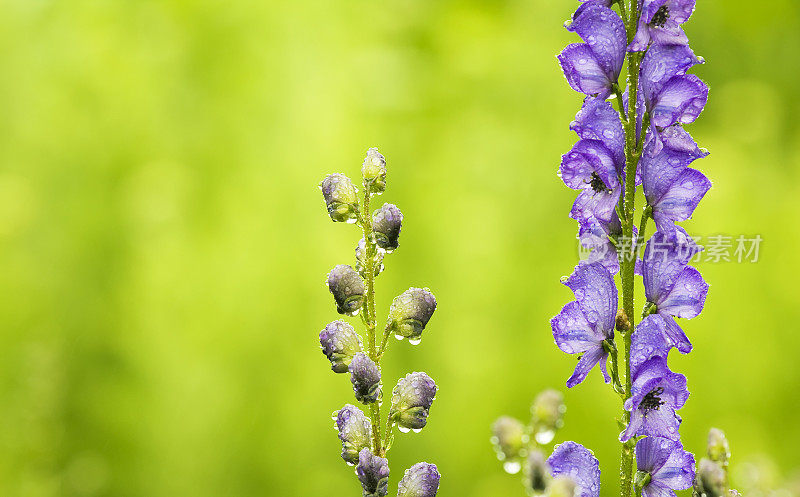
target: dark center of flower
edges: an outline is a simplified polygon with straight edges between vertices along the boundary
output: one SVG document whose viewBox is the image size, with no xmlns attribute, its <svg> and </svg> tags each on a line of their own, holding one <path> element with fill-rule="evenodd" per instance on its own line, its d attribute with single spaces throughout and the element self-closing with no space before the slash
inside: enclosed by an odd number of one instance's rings
<svg viewBox="0 0 800 497">
<path fill-rule="evenodd" d="M 605 192 L 608 189 L 602 179 L 598 176 L 596 172 L 592 172 L 590 183 L 590 185 L 594 192 L 597 193 Z"/>
<path fill-rule="evenodd" d="M 657 410 L 665 403 L 659 397 L 664 391 L 663 387 L 657 387 L 645 395 L 639 406 L 639 409 L 646 413 L 653 410 Z"/>
<path fill-rule="evenodd" d="M 660 7 L 653 16 L 650 24 L 654 26 L 663 27 L 666 22 L 669 18 L 669 7 L 665 4 Z"/>
</svg>

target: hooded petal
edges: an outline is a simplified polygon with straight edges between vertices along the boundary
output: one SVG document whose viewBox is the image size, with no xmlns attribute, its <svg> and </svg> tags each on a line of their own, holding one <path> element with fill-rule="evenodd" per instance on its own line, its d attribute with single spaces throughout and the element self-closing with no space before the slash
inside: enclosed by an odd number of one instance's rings
<svg viewBox="0 0 800 497">
<path fill-rule="evenodd" d="M 709 287 L 702 277 L 699 271 L 692 267 L 686 266 L 682 270 L 669 291 L 661 299 L 658 304 L 658 312 L 666 315 L 690 319 L 698 315 L 702 310 L 705 302 Z"/>
<path fill-rule="evenodd" d="M 696 207 L 711 187 L 711 183 L 705 175 L 692 168 L 684 168 L 655 204 L 651 204 L 653 208 L 653 218 L 659 230 L 666 231 L 671 231 L 675 222 L 689 219 Z"/>
<path fill-rule="evenodd" d="M 607 338 L 613 338 L 618 302 L 617 288 L 609 271 L 599 263 L 578 266 L 565 283 L 574 293 L 577 301 L 586 318 L 593 326 L 596 331 L 603 334 Z"/>
<path fill-rule="evenodd" d="M 558 174 L 567 186 L 574 189 L 584 189 L 592 187 L 593 174 L 602 181 L 605 189 L 611 189 L 619 184 L 612 154 L 601 141 L 597 140 L 582 139 L 576 143 L 570 151 L 562 157 L 562 162 Z"/>
<path fill-rule="evenodd" d="M 668 231 L 657 231 L 648 241 L 642 259 L 642 273 L 645 290 L 645 295 L 648 301 L 657 304 L 664 300 L 688 262 L 693 253 L 677 242 L 677 237 Z"/>
<path fill-rule="evenodd" d="M 675 490 L 684 490 L 691 487 L 695 476 L 695 459 L 693 454 L 684 450 L 679 442 L 671 452 L 666 462 L 652 475 L 652 479 L 669 488 Z"/>
<path fill-rule="evenodd" d="M 625 136 L 619 114 L 607 100 L 589 97 L 584 100 L 583 106 L 576 116 L 574 121 L 570 125 L 570 129 L 576 132 L 580 138 L 584 139 L 601 141 L 612 154 L 618 174 L 621 173 L 620 166 L 624 167 L 625 162 L 624 149 Z"/>
<path fill-rule="evenodd" d="M 643 488 L 643 494 L 652 496 L 657 495 L 663 495 L 664 490 L 668 489 L 670 495 L 674 495 L 671 490 L 682 490 L 691 487 L 695 474 L 694 465 L 695 467 L 694 455 L 684 450 L 681 442 L 657 437 L 649 437 L 639 441 L 636 446 L 635 451 L 638 470 L 650 474 L 651 478 L 649 483 Z"/>
<path fill-rule="evenodd" d="M 551 474 L 555 478 L 562 475 L 570 477 L 576 485 L 574 497 L 599 497 L 600 489 L 600 475 L 599 462 L 592 452 L 576 442 L 568 441 L 555 446 L 551 456 L 547 459 L 547 463 L 551 470 Z"/>
<path fill-rule="evenodd" d="M 658 472 L 665 464 L 673 451 L 681 443 L 670 440 L 652 437 L 638 441 L 635 450 L 636 461 L 638 470 L 652 475 Z"/>
<path fill-rule="evenodd" d="M 595 55 L 599 64 L 611 82 L 617 81 L 624 60 L 627 41 L 627 37 L 624 23 L 618 14 L 608 7 L 597 3 L 590 3 L 580 7 L 567 29 L 576 33 L 585 41 Z"/>
<path fill-rule="evenodd" d="M 669 351 L 674 345 L 668 337 L 665 320 L 661 315 L 653 314 L 646 317 L 637 325 L 632 337 L 630 365 L 631 372 L 636 375 L 640 366 L 649 360 L 654 357 L 661 357 L 666 358 Z"/>
<path fill-rule="evenodd" d="M 688 69 L 701 62 L 687 45 L 657 45 L 650 48 L 642 59 L 640 70 L 640 88 L 647 104 L 648 109 L 652 109 L 652 105 L 667 82 L 673 77 L 685 74 Z"/>
<path fill-rule="evenodd" d="M 596 95 L 601 98 L 606 98 L 610 93 L 611 82 L 596 58 L 589 45 L 581 43 L 569 44 L 557 57 L 568 82 L 575 91 L 589 95 Z"/>
<path fill-rule="evenodd" d="M 709 88 L 698 76 L 689 74 L 671 78 L 663 87 L 656 98 L 652 101 L 651 112 L 651 121 L 654 126 L 666 127 L 676 123 L 686 124 L 694 122 L 702 111 L 707 101 Z"/>
</svg>

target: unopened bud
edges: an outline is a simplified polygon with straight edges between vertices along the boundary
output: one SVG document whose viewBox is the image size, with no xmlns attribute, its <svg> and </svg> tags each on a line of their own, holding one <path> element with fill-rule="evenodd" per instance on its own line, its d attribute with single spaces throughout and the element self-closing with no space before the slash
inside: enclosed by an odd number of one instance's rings
<svg viewBox="0 0 800 497">
<path fill-rule="evenodd" d="M 348 371 L 348 367 L 354 355 L 361 351 L 361 341 L 359 336 L 351 325 L 342 321 L 338 320 L 330 323 L 320 332 L 319 337 L 321 347 L 323 352 L 331 363 L 331 369 L 336 373 L 344 373 Z"/>
<path fill-rule="evenodd" d="M 405 472 L 403 477 L 398 484 L 398 497 L 435 497 L 439 487 L 440 475 L 436 466 L 437 465 L 421 462 L 414 465 Z"/>
<path fill-rule="evenodd" d="M 386 187 L 386 162 L 384 156 L 378 152 L 377 148 L 370 148 L 367 153 L 362 165 L 362 176 L 368 188 L 370 193 L 380 194 L 383 193 Z"/>
<path fill-rule="evenodd" d="M 428 289 L 410 288 L 394 299 L 390 307 L 388 323 L 389 331 L 394 333 L 398 339 L 407 338 L 412 344 L 419 343 L 422 333 L 436 308 L 436 299 Z"/>
<path fill-rule="evenodd" d="M 719 463 L 710 460 L 706 458 L 702 458 L 699 463 L 694 484 L 694 491 L 701 497 L 726 497 L 727 491 L 727 479 L 726 472 Z"/>
<path fill-rule="evenodd" d="M 365 448 L 359 453 L 358 464 L 356 468 L 356 473 L 362 486 L 362 493 L 363 497 L 383 497 L 387 495 L 388 491 L 389 468 L 387 459 L 374 455 L 369 449 Z"/>
<path fill-rule="evenodd" d="M 630 330 L 630 322 L 627 315 L 624 310 L 620 308 L 617 313 L 615 322 L 617 331 L 625 332 Z"/>
<path fill-rule="evenodd" d="M 371 431 L 371 423 L 361 410 L 351 404 L 346 404 L 342 409 L 334 413 L 335 425 L 338 432 L 338 436 L 342 443 L 342 450 L 341 457 L 349 464 L 354 465 L 358 463 L 359 455 L 360 451 L 365 448 L 369 449 L 370 445 Z"/>
<path fill-rule="evenodd" d="M 358 211 L 358 195 L 357 190 L 350 179 L 345 174 L 329 174 L 320 184 L 320 188 L 322 192 L 330 218 L 336 222 L 344 222 L 353 223 L 357 219 Z"/>
<path fill-rule="evenodd" d="M 437 391 L 437 387 L 434 381 L 424 372 L 413 372 L 400 379 L 393 389 L 389 417 L 397 423 L 401 430 L 420 430 L 426 426 L 428 416 Z"/>
<path fill-rule="evenodd" d="M 556 430 L 560 429 L 563 425 L 563 416 L 566 411 L 566 407 L 562 393 L 556 390 L 548 389 L 539 394 L 535 399 L 531 407 L 532 420 L 532 424 L 534 428 L 534 436 L 538 444 L 546 444 L 551 442 Z"/>
<path fill-rule="evenodd" d="M 403 220 L 403 215 L 399 208 L 393 204 L 385 203 L 382 207 L 374 212 L 373 216 L 372 227 L 376 245 L 387 252 L 392 252 L 399 246 L 398 242 Z"/>
<path fill-rule="evenodd" d="M 365 289 L 364 283 L 360 275 L 349 265 L 337 265 L 328 273 L 327 283 L 330 291 L 334 297 L 337 307 L 337 311 L 341 314 L 356 315 L 362 306 Z"/>
<path fill-rule="evenodd" d="M 496 420 L 492 426 L 492 431 L 493 435 L 491 440 L 497 453 L 498 459 L 505 461 L 513 461 L 519 458 L 527 443 L 528 437 L 524 426 L 522 422 L 509 416 L 502 416 Z"/>
<path fill-rule="evenodd" d="M 727 466 L 730 455 L 730 450 L 728 442 L 723 431 L 716 428 L 711 428 L 708 438 L 707 455 L 713 461 L 718 462 L 724 466 Z"/>
<path fill-rule="evenodd" d="M 526 465 L 526 480 L 528 488 L 534 493 L 541 494 L 546 489 L 549 477 L 548 469 L 543 452 L 535 448 L 528 453 Z"/>
<path fill-rule="evenodd" d="M 366 404 L 375 402 L 381 397 L 381 378 L 379 369 L 375 363 L 364 352 L 358 352 L 353 358 L 349 366 L 354 393 L 357 400 Z"/>
</svg>

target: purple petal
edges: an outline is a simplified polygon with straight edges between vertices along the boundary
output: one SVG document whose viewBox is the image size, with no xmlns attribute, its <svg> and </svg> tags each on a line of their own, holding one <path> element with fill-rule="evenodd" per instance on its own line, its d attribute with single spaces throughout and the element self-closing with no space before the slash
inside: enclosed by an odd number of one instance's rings
<svg viewBox="0 0 800 497">
<path fill-rule="evenodd" d="M 675 412 L 673 408 L 667 405 L 663 405 L 657 410 L 648 411 L 646 414 L 637 409 L 631 412 L 631 421 L 628 427 L 620 437 L 620 441 L 626 441 L 635 436 L 661 437 L 676 440 L 679 438 L 679 427 L 682 420 Z"/>
<path fill-rule="evenodd" d="M 632 339 L 630 363 L 631 372 L 635 375 L 642 364 L 654 357 L 662 357 L 666 358 L 670 349 L 674 345 L 668 337 L 665 320 L 661 315 L 649 315 L 642 320 L 637 326 L 631 338 Z"/>
<path fill-rule="evenodd" d="M 682 270 L 668 292 L 657 303 L 659 313 L 682 318 L 690 319 L 698 315 L 702 310 L 705 302 L 709 287 L 702 277 L 699 271 L 692 267 L 686 265 Z"/>
<path fill-rule="evenodd" d="M 597 95 L 601 98 L 606 98 L 610 93 L 611 83 L 596 58 L 588 44 L 577 43 L 568 45 L 557 57 L 568 82 L 574 90 L 589 95 Z"/>
<path fill-rule="evenodd" d="M 570 217 L 579 221 L 590 217 L 594 217 L 604 222 L 608 221 L 615 213 L 616 206 L 619 201 L 621 193 L 621 187 L 617 185 L 614 189 L 597 192 L 589 188 L 583 189 L 576 199 L 570 212 Z"/>
<path fill-rule="evenodd" d="M 582 353 L 598 348 L 602 349 L 602 341 L 606 338 L 602 333 L 598 333 L 587 320 L 578 302 L 572 301 L 564 306 L 559 314 L 552 318 L 551 325 L 554 339 L 557 345 L 563 352 L 571 354 Z"/>
<path fill-rule="evenodd" d="M 677 348 L 681 353 L 686 354 L 692 351 L 693 346 L 684 332 L 672 317 L 663 317 L 665 325 L 665 331 L 668 342 L 669 343 Z"/>
<path fill-rule="evenodd" d="M 574 293 L 577 301 L 589 322 L 593 324 L 596 331 L 603 334 L 607 338 L 613 338 L 618 302 L 617 288 L 609 271 L 599 263 L 578 266 L 565 283 Z"/>
<path fill-rule="evenodd" d="M 676 123 L 688 124 L 694 122 L 702 111 L 707 101 L 709 89 L 707 85 L 695 75 L 680 75 L 672 78 L 665 84 L 652 104 L 651 111 L 651 121 L 654 126 L 666 127 Z"/>
<path fill-rule="evenodd" d="M 684 75 L 687 69 L 700 62 L 688 46 L 682 45 L 673 46 L 669 45 L 657 45 L 649 48 L 642 61 L 640 71 L 640 87 L 649 109 L 652 109 L 652 105 L 667 82 L 675 76 Z"/>
<path fill-rule="evenodd" d="M 604 376 L 604 381 L 609 384 L 610 378 L 605 370 L 605 364 L 608 354 L 600 345 L 584 353 L 578 362 L 572 375 L 567 381 L 566 386 L 572 388 L 583 381 L 594 366 L 599 363 L 601 364 L 601 371 Z"/>
<path fill-rule="evenodd" d="M 673 451 L 681 447 L 680 442 L 667 439 L 651 437 L 639 441 L 635 448 L 635 452 L 637 467 L 639 471 L 655 474 L 665 465 Z"/>
<path fill-rule="evenodd" d="M 570 129 L 576 132 L 580 138 L 601 141 L 612 154 L 619 175 L 621 167 L 624 168 L 625 161 L 624 152 L 624 142 L 625 138 L 619 114 L 608 101 L 587 96 L 582 107 L 571 124 Z"/>
<path fill-rule="evenodd" d="M 669 457 L 662 467 L 653 474 L 652 479 L 655 480 L 666 487 L 675 490 L 683 490 L 691 487 L 695 476 L 695 462 L 694 455 L 686 451 L 679 445 L 671 452 Z"/>
<path fill-rule="evenodd" d="M 643 256 L 642 272 L 645 289 L 645 295 L 648 301 L 657 304 L 664 300 L 688 262 L 685 251 L 681 250 L 681 245 L 675 243 L 675 237 L 668 232 L 658 231 L 648 241 Z"/>
<path fill-rule="evenodd" d="M 573 441 L 568 441 L 555 446 L 552 455 L 546 460 L 554 478 L 563 474 L 573 479 L 576 485 L 574 497 L 599 497 L 600 491 L 600 473 L 598 460 L 590 451 L 583 446 Z"/>
<path fill-rule="evenodd" d="M 562 157 L 562 162 L 558 174 L 567 186 L 574 189 L 584 189 L 591 188 L 592 174 L 595 173 L 603 182 L 606 188 L 611 189 L 619 184 L 613 158 L 610 152 L 602 142 L 597 140 L 582 139 L 576 143 L 570 151 Z"/>
<path fill-rule="evenodd" d="M 609 81 L 616 83 L 624 60 L 627 38 L 625 27 L 622 20 L 617 13 L 608 7 L 596 3 L 586 4 L 579 9 L 567 29 L 576 33 L 588 44 Z"/>
<path fill-rule="evenodd" d="M 711 181 L 696 169 L 687 168 L 682 170 L 667 190 L 653 206 L 653 218 L 659 230 L 670 231 L 674 222 L 689 219 L 697 205 L 711 187 Z"/>
</svg>

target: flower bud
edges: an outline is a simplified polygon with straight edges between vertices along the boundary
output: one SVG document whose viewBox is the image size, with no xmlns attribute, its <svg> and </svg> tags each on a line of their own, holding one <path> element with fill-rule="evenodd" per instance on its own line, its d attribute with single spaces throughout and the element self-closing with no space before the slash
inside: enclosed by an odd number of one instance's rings
<svg viewBox="0 0 800 497">
<path fill-rule="evenodd" d="M 366 255 L 367 249 L 365 240 L 362 238 L 359 242 L 356 248 L 356 269 L 363 278 L 366 278 Z M 377 276 L 383 271 L 384 267 L 383 261 L 384 257 L 384 251 L 377 250 L 373 259 L 374 275 Z"/>
<path fill-rule="evenodd" d="M 366 404 L 376 402 L 381 396 L 380 372 L 376 364 L 363 352 L 358 352 L 353 358 L 349 366 L 349 370 L 351 374 L 351 379 L 356 399 L 361 402 Z"/>
<path fill-rule="evenodd" d="M 377 148 L 372 147 L 368 151 L 362 165 L 362 176 L 365 183 L 369 189 L 370 193 L 380 194 L 384 192 L 386 187 L 386 162 L 384 156 L 378 152 Z"/>
<path fill-rule="evenodd" d="M 363 413 L 360 409 L 347 403 L 342 409 L 334 413 L 335 427 L 337 429 L 339 438 L 342 443 L 342 450 L 341 457 L 349 464 L 354 465 L 358 462 L 360 450 L 370 448 L 371 428 L 371 422 Z"/>
<path fill-rule="evenodd" d="M 492 431 L 493 435 L 491 439 L 499 460 L 509 462 L 514 464 L 514 471 L 510 471 L 508 465 L 504 463 L 504 468 L 508 472 L 513 474 L 519 471 L 519 465 L 518 461 L 528 441 L 528 437 L 525 427 L 522 422 L 509 416 L 502 416 L 496 420 L 492 426 Z"/>
<path fill-rule="evenodd" d="M 356 353 L 361 351 L 361 339 L 352 326 L 342 321 L 338 320 L 330 323 L 320 332 L 319 337 L 321 347 L 323 352 L 331 363 L 331 369 L 336 373 L 344 373 L 348 371 L 348 367 L 353 357 Z"/>
<path fill-rule="evenodd" d="M 413 372 L 400 379 L 393 390 L 389 418 L 397 423 L 400 430 L 406 432 L 412 429 L 419 432 L 426 424 L 428 415 L 436 394 L 437 388 L 434 381 L 424 372 Z"/>
<path fill-rule="evenodd" d="M 725 497 L 727 493 L 727 477 L 725 471 L 720 464 L 703 457 L 698 465 L 697 472 L 694 484 L 694 491 L 701 497 Z"/>
<path fill-rule="evenodd" d="M 548 482 L 549 476 L 544 454 L 539 449 L 534 449 L 528 453 L 526 465 L 526 484 L 529 490 L 537 494 L 543 493 L 546 488 Z"/>
<path fill-rule="evenodd" d="M 383 497 L 387 495 L 388 491 L 389 468 L 387 459 L 375 455 L 367 448 L 360 450 L 356 472 L 359 480 L 362 486 L 362 493 L 363 497 Z"/>
<path fill-rule="evenodd" d="M 440 476 L 436 465 L 423 462 L 420 462 L 405 471 L 404 475 L 398 485 L 398 493 L 397 497 L 435 497 L 438 491 L 439 486 Z"/>
<path fill-rule="evenodd" d="M 320 187 L 331 219 L 336 222 L 343 222 L 354 223 L 358 215 L 358 207 L 357 190 L 350 179 L 345 174 L 329 174 L 320 184 Z"/>
<path fill-rule="evenodd" d="M 365 286 L 363 281 L 359 274 L 349 265 L 337 265 L 328 273 L 327 283 L 330 291 L 334 297 L 337 307 L 337 311 L 341 314 L 356 315 L 361 308 L 365 291 Z"/>
<path fill-rule="evenodd" d="M 393 252 L 399 245 L 398 241 L 402 225 L 403 215 L 399 208 L 393 204 L 385 203 L 380 209 L 376 210 L 373 214 L 372 228 L 376 245 L 387 252 Z"/>
<path fill-rule="evenodd" d="M 531 407 L 532 419 L 532 425 L 534 428 L 534 437 L 539 444 L 547 444 L 551 442 L 554 436 L 556 430 L 563 426 L 563 416 L 566 410 L 562 393 L 551 388 L 540 393 L 535 399 Z"/>
<path fill-rule="evenodd" d="M 553 479 L 553 480 L 548 490 L 547 497 L 575 497 L 576 483 L 570 476 L 562 475 Z"/>
<path fill-rule="evenodd" d="M 723 431 L 716 428 L 711 428 L 708 438 L 707 454 L 711 460 L 719 463 L 724 466 L 727 466 L 730 455 L 730 450 L 728 442 Z"/>
<path fill-rule="evenodd" d="M 436 309 L 436 299 L 428 289 L 410 288 L 394 299 L 389 309 L 388 329 L 393 332 L 398 339 L 408 338 L 411 344 L 418 344 L 421 340 L 421 334 Z"/>
</svg>

